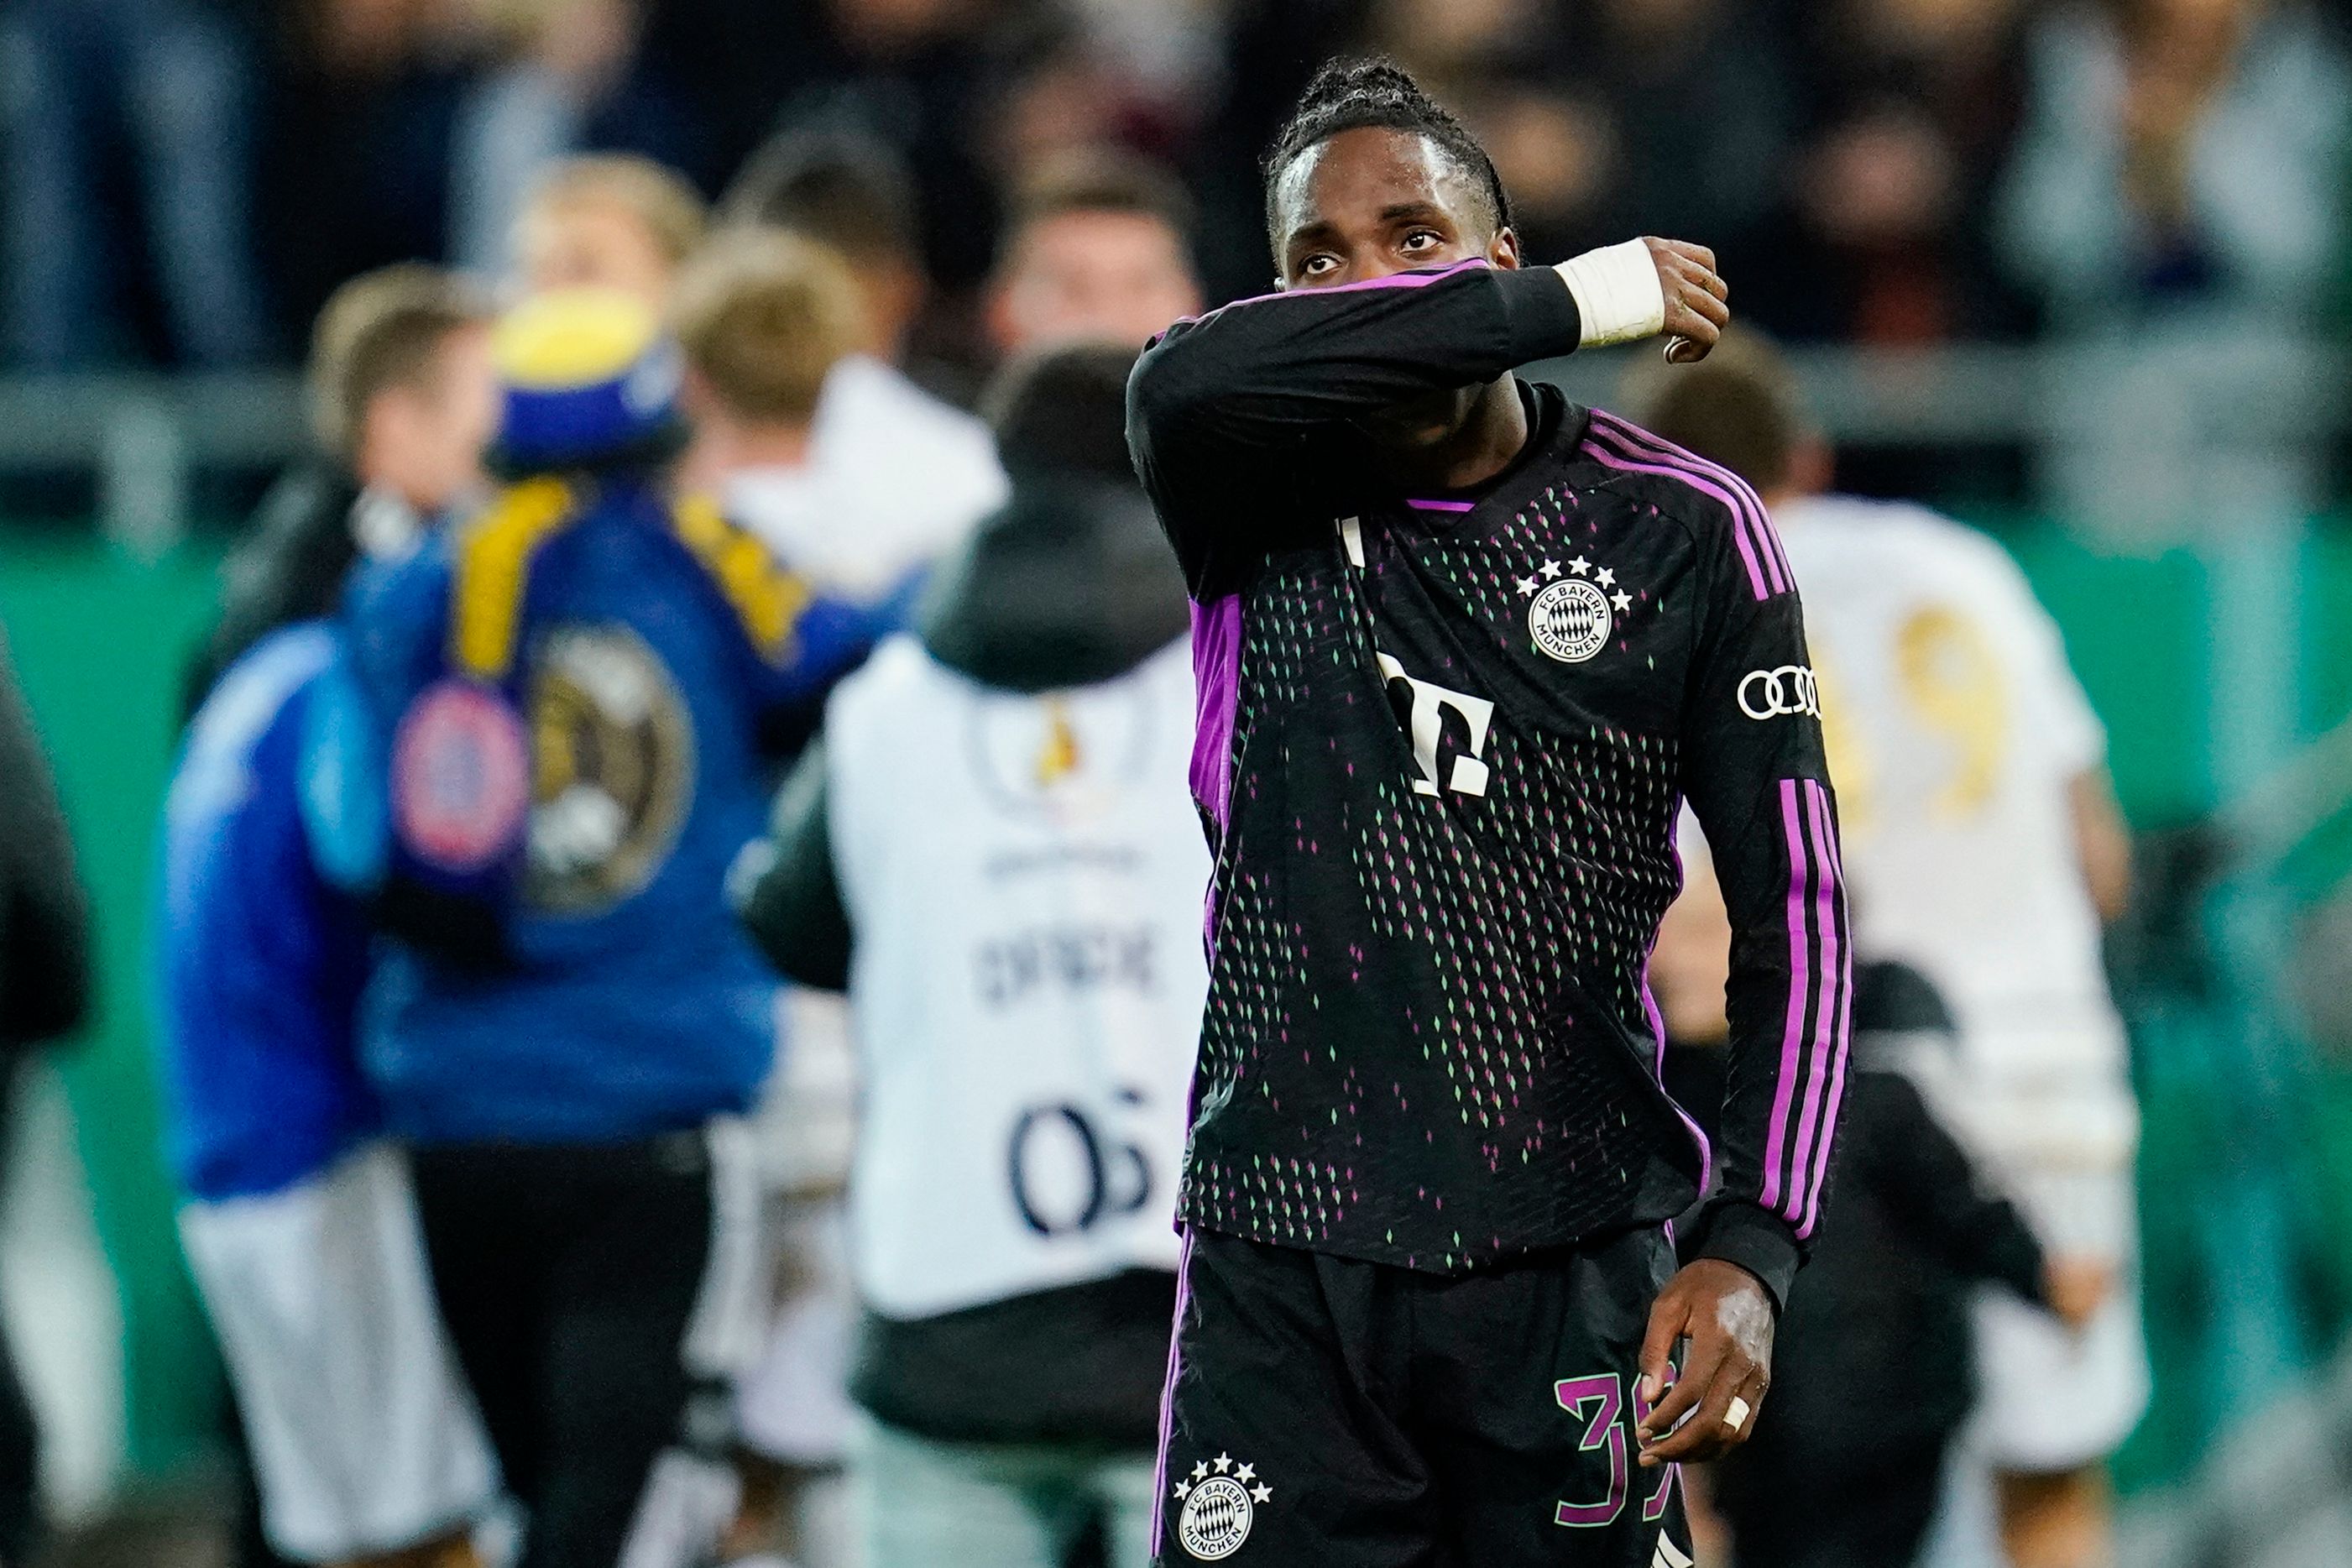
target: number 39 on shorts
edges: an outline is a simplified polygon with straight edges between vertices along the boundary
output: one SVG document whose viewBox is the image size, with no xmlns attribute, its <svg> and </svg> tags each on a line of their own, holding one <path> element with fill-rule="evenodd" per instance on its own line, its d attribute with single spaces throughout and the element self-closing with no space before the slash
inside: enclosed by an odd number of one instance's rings
<svg viewBox="0 0 2352 1568">
<path fill-rule="evenodd" d="M 1605 1456 L 1591 1460 L 1593 1484 L 1581 1494 L 1589 1497 L 1598 1489 L 1601 1470 L 1606 1472 L 1606 1493 L 1591 1501 L 1560 1500 L 1556 1507 L 1555 1521 L 1560 1526 L 1580 1529 L 1602 1528 L 1617 1523 L 1632 1494 L 1631 1428 L 1648 1416 L 1652 1405 L 1642 1397 L 1638 1377 L 1610 1373 L 1561 1380 L 1555 1384 L 1555 1397 L 1561 1409 L 1582 1425 L 1578 1445 L 1579 1455 Z M 1680 1470 L 1679 1465 L 1669 1465 L 1643 1503 L 1641 1518 L 1647 1524 L 1664 1517 Z"/>
</svg>

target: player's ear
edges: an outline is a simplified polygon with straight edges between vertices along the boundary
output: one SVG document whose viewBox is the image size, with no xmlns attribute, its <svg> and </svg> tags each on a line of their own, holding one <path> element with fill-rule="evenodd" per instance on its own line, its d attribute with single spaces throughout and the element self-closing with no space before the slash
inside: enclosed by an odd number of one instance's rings
<svg viewBox="0 0 2352 1568">
<path fill-rule="evenodd" d="M 1486 254 L 1491 265 L 1500 269 L 1517 269 L 1522 264 L 1519 238 L 1512 227 L 1506 226 L 1499 228 L 1488 244 Z"/>
</svg>

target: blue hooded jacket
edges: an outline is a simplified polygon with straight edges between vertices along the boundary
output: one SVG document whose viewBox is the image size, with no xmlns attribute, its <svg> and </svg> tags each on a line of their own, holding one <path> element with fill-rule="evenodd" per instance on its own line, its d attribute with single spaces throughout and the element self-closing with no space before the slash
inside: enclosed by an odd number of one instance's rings
<svg viewBox="0 0 2352 1568">
<path fill-rule="evenodd" d="M 372 892 L 392 934 L 363 1008 L 362 1057 L 396 1133 L 416 1142 L 606 1142 L 652 1136 L 751 1105 L 774 1056 L 775 983 L 730 917 L 723 885 L 738 852 L 761 832 L 774 769 L 762 742 L 870 648 L 878 612 L 820 597 L 707 505 L 670 502 L 650 476 L 625 470 L 526 480 L 403 563 L 362 574 L 345 607 L 361 706 L 360 741 L 320 761 L 379 781 L 383 834 L 337 852 L 344 881 Z"/>
</svg>

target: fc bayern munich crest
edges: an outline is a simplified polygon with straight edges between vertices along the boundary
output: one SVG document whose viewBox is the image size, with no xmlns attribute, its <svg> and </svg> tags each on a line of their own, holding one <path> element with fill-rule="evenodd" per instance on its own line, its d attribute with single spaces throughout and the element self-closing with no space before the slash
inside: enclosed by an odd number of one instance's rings
<svg viewBox="0 0 2352 1568">
<path fill-rule="evenodd" d="M 416 699 L 398 726 L 393 746 L 392 791 L 395 823 L 403 842 L 425 861 L 445 871 L 468 873 L 480 869 L 513 845 L 522 829 L 530 804 L 530 760 L 520 720 L 501 696 L 453 678 L 431 686 Z"/>
<path fill-rule="evenodd" d="M 1183 1504 L 1176 1527 L 1177 1539 L 1190 1556 L 1202 1561 L 1218 1561 L 1229 1557 L 1244 1546 L 1252 1528 L 1255 1508 L 1272 1501 L 1272 1489 L 1258 1479 L 1254 1466 L 1235 1463 L 1229 1455 L 1221 1454 L 1214 1462 L 1195 1464 L 1191 1477 L 1177 1483 L 1173 1497 Z"/>
<path fill-rule="evenodd" d="M 1537 572 L 1517 581 L 1518 593 L 1529 599 L 1528 622 L 1530 637 L 1538 649 L 1557 661 L 1571 663 L 1586 662 L 1606 647 L 1619 618 L 1632 608 L 1632 596 L 1617 587 L 1613 572 L 1580 556 L 1566 563 L 1548 559 Z"/>
</svg>

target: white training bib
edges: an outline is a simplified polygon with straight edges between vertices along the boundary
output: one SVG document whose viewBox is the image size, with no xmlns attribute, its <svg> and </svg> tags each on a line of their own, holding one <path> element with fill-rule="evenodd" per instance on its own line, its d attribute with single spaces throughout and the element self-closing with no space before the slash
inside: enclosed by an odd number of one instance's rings
<svg viewBox="0 0 2352 1568">
<path fill-rule="evenodd" d="M 1181 640 L 1117 679 L 1073 691 L 1029 696 L 984 687 L 937 663 L 912 637 L 894 637 L 832 698 L 825 726 L 832 849 L 856 942 L 851 983 L 864 1105 L 850 1195 L 853 1268 L 866 1301 L 888 1317 L 924 1317 L 1147 1267 L 1175 1268 L 1174 1191 L 1186 1131 L 1186 1103 L 1207 982 L 1200 919 L 1210 865 L 1186 780 L 1194 722 L 1189 647 Z"/>
</svg>

